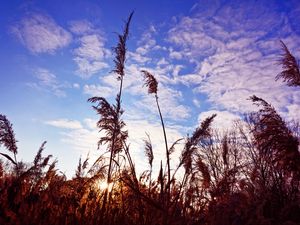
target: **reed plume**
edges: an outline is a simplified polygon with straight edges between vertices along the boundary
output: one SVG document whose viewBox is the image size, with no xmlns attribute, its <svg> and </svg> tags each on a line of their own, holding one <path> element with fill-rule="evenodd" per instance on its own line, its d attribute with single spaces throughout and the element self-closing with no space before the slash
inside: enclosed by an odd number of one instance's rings
<svg viewBox="0 0 300 225">
<path fill-rule="evenodd" d="M 208 188 L 210 185 L 211 178 L 210 175 L 208 167 L 205 163 L 201 158 L 199 155 L 196 161 L 196 163 L 197 169 L 201 172 L 203 179 L 202 184 L 204 188 Z"/>
<path fill-rule="evenodd" d="M 105 98 L 101 97 L 94 97 L 87 100 L 93 103 L 98 103 L 98 105 L 93 107 L 97 112 L 101 116 L 97 124 L 100 130 L 105 130 L 106 136 L 101 137 L 98 143 L 98 146 L 104 143 L 108 144 L 110 154 L 107 177 L 107 184 L 110 184 L 112 181 L 112 173 L 114 161 L 118 166 L 118 162 L 114 160 L 116 154 L 120 152 L 124 149 L 127 137 L 128 137 L 128 132 L 121 129 L 125 127 L 125 122 L 121 118 L 123 111 L 121 107 L 121 103 L 123 84 L 123 80 L 125 73 L 125 66 L 126 58 L 127 46 L 126 46 L 129 34 L 129 28 L 133 13 L 132 11 L 126 22 L 122 34 L 118 34 L 118 41 L 117 46 L 113 48 L 115 68 L 111 71 L 117 74 L 117 80 L 120 81 L 119 91 L 116 97 L 116 104 L 114 105 L 109 104 Z M 107 196 L 110 201 L 111 191 L 108 196 L 108 189 L 106 189 L 102 206 L 101 215 L 103 220 L 104 211 L 108 212 L 106 209 Z"/>
<path fill-rule="evenodd" d="M 100 131 L 105 130 L 106 136 L 99 138 L 98 146 L 104 143 L 107 143 L 111 152 L 110 156 L 108 172 L 107 183 L 111 183 L 111 175 L 112 165 L 113 159 L 116 153 L 122 151 L 124 142 L 128 135 L 127 131 L 121 131 L 125 124 L 120 118 L 124 111 L 121 108 L 121 101 L 123 82 L 123 78 L 125 74 L 124 67 L 125 69 L 126 53 L 127 49 L 126 44 L 128 39 L 130 23 L 133 15 L 133 11 L 126 21 L 124 29 L 122 34 L 118 34 L 118 41 L 117 46 L 113 48 L 113 52 L 115 56 L 114 63 L 115 63 L 115 67 L 113 71 L 118 75 L 116 79 L 120 81 L 119 92 L 116 98 L 116 105 L 112 105 L 108 103 L 106 99 L 102 97 L 93 97 L 87 100 L 93 103 L 98 103 L 98 105 L 93 107 L 97 112 L 100 116 L 100 118 L 96 125 L 100 128 Z"/>
<path fill-rule="evenodd" d="M 16 138 L 15 140 L 15 135 L 13 130 L 12 125 L 5 115 L 0 114 L 0 146 L 3 145 L 7 148 L 7 150 L 13 153 L 14 157 L 14 159 L 12 159 L 9 155 L 4 153 L 0 153 L 3 156 L 13 163 L 16 167 L 17 165 L 17 160 L 16 156 L 18 152 L 17 149 L 18 149 L 16 144 L 17 142 Z"/>
<path fill-rule="evenodd" d="M 122 78 L 125 74 L 125 70 L 124 72 L 125 67 L 126 55 L 127 49 L 126 44 L 128 39 L 129 33 L 129 28 L 134 11 L 129 16 L 125 24 L 125 26 L 122 34 L 118 34 L 118 41 L 117 46 L 113 48 L 113 52 L 115 56 L 114 63 L 115 63 L 115 67 L 113 70 L 117 75 L 118 73 L 118 80 L 122 80 Z"/>
<path fill-rule="evenodd" d="M 152 165 L 154 158 L 153 149 L 151 141 L 150 136 L 146 133 L 148 140 L 146 139 L 144 140 L 145 148 L 145 153 L 148 159 L 148 162 L 150 166 L 149 181 L 149 185 L 148 194 L 150 195 L 151 188 L 151 184 L 152 180 L 151 182 L 152 170 Z"/>
<path fill-rule="evenodd" d="M 15 136 L 12 126 L 12 125 L 9 121 L 4 115 L 0 114 L 0 144 L 3 144 L 8 150 L 14 154 L 17 154 L 17 148 Z"/>
<path fill-rule="evenodd" d="M 149 94 L 153 94 L 157 95 L 158 85 L 158 83 L 156 79 L 152 74 L 145 70 L 140 71 L 143 73 L 145 82 L 144 84 L 147 88 L 148 86 L 148 92 Z"/>
<path fill-rule="evenodd" d="M 145 148 L 145 153 L 148 159 L 149 164 L 152 169 L 153 158 L 154 159 L 153 149 L 151 141 L 149 134 L 146 133 L 148 139 L 146 139 L 144 140 Z"/>
<path fill-rule="evenodd" d="M 287 83 L 288 86 L 300 86 L 300 77 L 299 64 L 296 59 L 291 53 L 283 41 L 280 41 L 281 43 L 282 48 L 283 52 L 281 59 L 280 58 L 279 63 L 282 67 L 282 72 L 281 72 L 277 75 L 275 79 L 277 80 L 279 79 L 283 79 L 283 81 Z"/>
<path fill-rule="evenodd" d="M 187 173 L 189 174 L 191 170 L 192 162 L 192 156 L 200 141 L 201 141 L 210 136 L 210 127 L 213 120 L 216 116 L 216 114 L 213 114 L 213 115 L 207 118 L 202 122 L 200 126 L 196 128 L 191 137 L 188 137 L 183 151 L 182 152 L 180 161 L 183 165 Z"/>
<path fill-rule="evenodd" d="M 167 139 L 164 122 L 160 108 L 158 100 L 158 93 L 157 95 L 158 87 L 158 83 L 154 75 L 149 72 L 145 70 L 143 70 L 141 71 L 144 77 L 145 82 L 144 84 L 147 88 L 148 86 L 148 93 L 150 94 L 154 94 L 155 96 L 156 103 L 158 110 L 160 118 L 163 131 L 164 138 L 165 144 L 166 154 L 167 164 L 168 180 L 166 188 L 167 188 L 167 201 L 169 204 L 170 194 L 170 185 L 171 181 L 170 162 L 170 157 Z"/>
<path fill-rule="evenodd" d="M 298 138 L 293 135 L 293 133 L 286 123 L 276 111 L 275 108 L 263 99 L 253 95 L 250 99 L 257 105 L 262 107 L 258 112 L 251 115 L 252 122 L 254 123 L 254 127 L 252 131 L 255 138 L 255 143 L 259 150 L 261 155 L 270 156 L 272 161 L 271 163 L 275 163 L 279 166 L 291 171 L 299 173 L 300 171 L 299 162 L 300 164 L 300 154 L 298 150 L 299 142 Z"/>
</svg>

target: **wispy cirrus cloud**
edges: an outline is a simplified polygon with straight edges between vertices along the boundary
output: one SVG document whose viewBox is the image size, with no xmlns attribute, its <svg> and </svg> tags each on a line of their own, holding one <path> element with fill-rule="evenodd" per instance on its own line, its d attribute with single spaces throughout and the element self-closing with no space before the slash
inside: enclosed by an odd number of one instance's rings
<svg viewBox="0 0 300 225">
<path fill-rule="evenodd" d="M 96 119 L 87 118 L 82 121 L 66 119 L 66 118 L 59 119 L 46 121 L 45 124 L 61 129 L 60 135 L 62 143 L 66 143 L 83 155 L 85 155 L 90 151 L 90 161 L 91 163 L 100 155 L 104 153 L 108 150 L 105 145 L 100 146 L 99 152 L 96 151 L 98 139 L 106 133 L 97 131 L 99 130 L 96 126 Z M 124 121 L 126 122 L 126 129 L 128 129 L 129 135 L 127 142 L 130 146 L 130 152 L 134 162 L 137 162 L 136 166 L 138 173 L 142 173 L 145 170 L 149 169 L 146 160 L 144 149 L 144 140 L 147 138 L 146 133 L 150 135 L 153 146 L 154 155 L 155 155 L 153 164 L 154 172 L 157 174 L 161 159 L 165 163 L 165 152 L 164 139 L 161 126 L 159 123 L 151 123 L 146 120 L 129 120 Z M 166 129 L 169 145 L 173 144 L 177 140 L 183 137 L 181 132 L 186 131 L 180 127 L 173 127 L 167 126 Z M 182 145 L 178 145 L 175 152 L 171 155 L 174 161 L 172 161 L 172 169 L 177 165 Z"/>
<path fill-rule="evenodd" d="M 136 51 L 137 52 L 128 52 L 128 57 L 129 59 L 141 64 L 143 64 L 147 62 L 151 61 L 151 58 L 147 57 L 142 54 L 141 54 Z"/>
<path fill-rule="evenodd" d="M 20 21 L 15 23 L 10 29 L 13 35 L 15 35 L 18 40 L 27 48 L 33 53 L 54 53 L 58 49 L 62 48 L 66 46 L 70 43 L 72 39 L 72 35 L 66 30 L 62 27 L 57 24 L 50 16 L 42 14 L 29 14 L 21 19 Z"/>
<path fill-rule="evenodd" d="M 137 48 L 133 51 L 129 51 L 128 53 L 128 57 L 129 61 L 135 63 L 139 63 L 139 65 L 143 66 L 150 63 L 154 61 L 151 55 L 152 51 L 156 51 L 161 49 L 164 48 L 157 44 L 155 37 L 157 35 L 157 31 L 154 25 L 150 25 L 148 29 L 144 31 L 140 39 L 137 43 Z"/>
<path fill-rule="evenodd" d="M 162 85 L 160 85 L 158 90 L 159 102 L 163 116 L 168 119 L 177 120 L 181 120 L 189 118 L 190 114 L 190 107 L 184 104 L 182 104 L 184 99 L 183 100 L 182 92 L 173 89 Z M 146 94 L 142 96 L 141 100 L 136 102 L 135 104 L 137 108 L 145 110 L 146 109 L 154 115 L 158 114 L 157 113 L 155 98 L 153 95 Z"/>
<path fill-rule="evenodd" d="M 155 35 L 157 31 L 154 26 L 150 26 L 142 35 L 140 39 L 137 43 L 137 48 L 133 51 L 128 51 L 128 59 L 126 63 L 126 74 L 123 81 L 123 93 L 134 99 L 130 104 L 131 110 L 135 110 L 136 113 L 140 114 L 145 112 L 149 113 L 153 116 L 157 115 L 156 103 L 153 96 L 148 95 L 146 86 L 144 88 L 144 82 L 141 70 L 146 69 L 153 73 L 156 77 L 160 84 L 159 98 L 162 105 L 162 111 L 166 119 L 179 120 L 187 119 L 190 115 L 190 108 L 184 104 L 184 99 L 181 91 L 176 90 L 176 87 L 172 87 L 171 83 L 177 83 L 171 80 L 169 74 L 178 73 L 182 67 L 179 65 L 175 66 L 173 65 L 163 57 L 153 58 L 152 54 L 159 51 L 167 53 L 168 52 L 167 48 L 160 47 L 155 40 Z M 83 88 L 83 93 L 93 96 L 100 96 L 108 98 L 113 97 L 118 91 L 119 81 L 116 80 L 117 76 L 113 72 L 99 77 L 99 84 L 86 84 Z M 93 51 L 86 51 L 85 47 L 83 51 L 77 49 L 73 52 L 84 58 L 96 59 L 96 54 L 93 54 Z M 85 35 L 91 32 L 91 24 L 82 23 L 79 30 L 84 30 Z M 104 54 L 96 60 L 106 59 Z M 101 52 L 100 47 L 95 53 Z"/>
<path fill-rule="evenodd" d="M 201 104 L 199 100 L 195 98 L 193 100 L 193 104 L 198 108 L 202 107 L 201 106 Z"/>
<path fill-rule="evenodd" d="M 281 69 L 277 62 L 280 55 L 280 44 L 278 40 L 282 39 L 295 54 L 300 56 L 295 47 L 300 45 L 299 33 L 293 27 L 296 21 L 300 22 L 296 17 L 291 17 L 292 12 L 288 13 L 277 13 L 274 9 L 278 6 L 276 1 L 261 2 L 249 1 L 245 3 L 240 3 L 236 1 L 216 1 L 212 4 L 206 5 L 205 1 L 193 8 L 192 16 L 181 17 L 175 26 L 169 30 L 168 42 L 176 45 L 173 50 L 181 53 L 187 61 L 194 64 L 194 71 L 189 74 L 181 72 L 176 76 L 176 81 L 185 85 L 192 86 L 194 93 L 204 93 L 214 108 L 242 113 L 257 110 L 248 99 L 253 93 L 265 99 L 275 106 L 279 111 L 287 117 L 291 114 L 295 115 L 294 110 L 296 106 L 300 104 L 299 98 L 300 90 L 288 87 L 280 81 L 275 82 L 275 77 Z M 295 2 L 295 7 L 291 7 L 292 11 L 300 7 Z M 299 115 L 296 119 L 300 119 Z"/>
<path fill-rule="evenodd" d="M 228 111 L 211 110 L 207 110 L 209 111 L 201 112 L 198 117 L 198 122 L 199 124 L 207 118 L 215 114 L 217 115 L 214 119 L 211 127 L 215 130 L 221 131 L 223 132 L 227 132 L 231 130 L 235 122 L 241 120 L 241 117 Z"/>
<path fill-rule="evenodd" d="M 69 129 L 81 129 L 82 127 L 81 123 L 79 121 L 66 119 L 64 118 L 65 119 L 50 120 L 45 122 L 45 124 L 60 128 Z"/>
<path fill-rule="evenodd" d="M 75 55 L 81 58 L 85 58 L 92 61 L 94 60 L 95 61 L 103 59 L 105 56 L 109 55 L 110 52 L 104 48 L 104 42 L 103 38 L 99 35 L 95 34 L 90 34 L 92 35 L 86 35 L 80 38 L 80 47 L 74 50 Z"/>
<path fill-rule="evenodd" d="M 55 74 L 44 68 L 38 68 L 34 70 L 34 75 L 37 80 L 36 82 L 32 82 L 28 83 L 29 86 L 38 89 L 38 90 L 50 92 L 58 97 L 66 97 L 66 95 L 65 88 L 69 88 L 71 87 L 69 83 L 64 82 L 60 82 Z"/>
<path fill-rule="evenodd" d="M 70 29 L 74 34 L 79 35 L 78 41 L 79 45 L 73 52 L 74 56 L 73 60 L 75 61 L 78 67 L 77 74 L 81 77 L 86 79 L 90 77 L 103 69 L 107 68 L 108 64 L 104 61 L 111 56 L 111 52 L 105 46 L 105 40 L 102 35 L 101 31 L 99 29 L 95 29 L 93 25 L 88 21 L 75 21 L 71 23 Z"/>
<path fill-rule="evenodd" d="M 136 99 L 132 102 L 132 106 L 136 112 L 141 112 L 153 115 L 153 116 L 157 115 L 157 110 L 156 106 L 155 97 L 147 93 L 147 87 L 145 87 L 144 82 L 143 76 L 141 70 L 145 69 L 154 74 L 159 83 L 158 87 L 158 91 L 159 101 L 162 106 L 161 109 L 163 114 L 165 118 L 173 120 L 182 120 L 187 119 L 190 115 L 190 107 L 184 104 L 184 100 L 182 92 L 174 87 L 168 85 L 169 81 L 169 77 L 165 75 L 165 71 L 172 71 L 168 64 L 162 67 L 159 66 L 155 68 L 141 67 L 137 64 L 131 64 L 127 66 L 126 75 L 124 78 L 123 88 L 123 92 L 130 95 Z M 100 96 L 109 97 L 113 96 L 118 90 L 117 88 L 119 84 L 114 73 L 100 78 L 102 85 L 95 85 L 86 87 L 86 92 L 93 93 L 98 93 Z"/>
<path fill-rule="evenodd" d="M 149 169 L 144 151 L 144 140 L 148 140 L 147 139 L 146 133 L 150 135 L 151 141 L 153 146 L 154 158 L 153 165 L 154 173 L 158 175 L 161 159 L 164 164 L 165 162 L 165 151 L 164 138 L 162 129 L 161 125 L 157 122 L 151 122 L 147 120 L 126 120 L 129 136 L 128 143 L 130 143 L 130 151 L 134 162 L 138 162 L 136 166 L 139 173 Z M 176 141 L 184 137 L 186 130 L 185 128 L 178 126 L 166 126 L 167 138 L 169 147 Z M 171 168 L 174 169 L 178 164 L 180 155 L 183 145 L 183 140 L 175 146 L 175 152 L 171 156 Z"/>
<path fill-rule="evenodd" d="M 84 85 L 83 90 L 84 94 L 87 94 L 91 96 L 98 96 L 105 97 L 105 98 L 110 96 L 115 93 L 113 93 L 113 89 L 110 87 L 99 85 L 92 84 L 90 85 Z"/>
<path fill-rule="evenodd" d="M 171 46 L 169 49 L 169 56 L 171 59 L 175 59 L 179 60 L 182 59 L 184 54 L 183 53 L 179 51 L 175 51 Z"/>
<path fill-rule="evenodd" d="M 76 71 L 79 76 L 85 79 L 87 79 L 101 70 L 107 68 L 108 66 L 108 64 L 104 62 L 100 61 L 97 61 L 89 60 L 86 58 L 79 57 L 75 57 L 74 60 L 76 63 L 78 67 L 78 70 Z"/>
<path fill-rule="evenodd" d="M 96 124 L 96 120 L 88 118 L 83 119 L 82 121 L 65 118 L 57 118 L 59 119 L 48 120 L 43 123 L 49 126 L 54 127 L 60 130 L 61 141 L 70 145 L 74 149 L 79 152 L 85 155 L 89 152 L 94 153 L 97 148 L 97 143 L 100 135 L 104 135 L 103 133 L 99 133 Z M 92 159 L 95 159 L 95 154 L 92 154 Z"/>
<path fill-rule="evenodd" d="M 73 83 L 73 88 L 78 89 L 80 89 L 80 84 L 76 83 Z"/>
<path fill-rule="evenodd" d="M 146 55 L 147 53 L 155 48 L 157 49 L 157 43 L 154 37 L 154 36 L 157 32 L 155 26 L 151 25 L 142 35 L 141 39 L 138 42 L 138 47 L 136 50 L 136 52 L 142 55 Z"/>
<path fill-rule="evenodd" d="M 70 28 L 69 28 L 71 32 L 75 34 L 80 35 L 92 32 L 94 31 L 94 27 L 92 23 L 87 20 L 77 20 L 75 21 L 71 21 L 70 24 Z"/>
</svg>

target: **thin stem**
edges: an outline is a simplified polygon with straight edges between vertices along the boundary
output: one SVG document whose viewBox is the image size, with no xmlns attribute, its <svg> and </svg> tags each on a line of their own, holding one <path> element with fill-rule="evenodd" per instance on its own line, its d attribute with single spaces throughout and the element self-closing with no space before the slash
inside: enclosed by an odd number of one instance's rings
<svg viewBox="0 0 300 225">
<path fill-rule="evenodd" d="M 15 164 L 17 176 L 21 175 L 20 174 L 19 167 L 17 159 L 17 155 L 15 151 L 14 154 L 14 159 L 16 164 Z"/>
<path fill-rule="evenodd" d="M 121 106 L 121 98 L 123 82 L 123 77 L 122 75 L 120 81 L 120 86 L 119 93 L 117 96 L 117 111 L 116 113 L 117 117 L 115 122 L 114 127 L 112 138 L 112 144 L 111 146 L 109 166 L 107 180 L 107 184 L 110 184 L 111 182 L 112 164 L 113 159 L 115 150 L 114 151 L 115 145 L 115 140 L 117 124 L 119 121 L 119 117 Z M 110 198 L 110 193 L 108 193 L 108 187 L 105 191 L 104 195 L 103 210 L 105 210 L 107 199 L 108 198 Z"/>
<path fill-rule="evenodd" d="M 112 139 L 111 151 L 110 158 L 108 174 L 107 181 L 108 185 L 111 181 L 111 173 L 112 161 L 114 154 L 115 140 L 117 124 L 119 121 L 119 117 L 121 106 L 121 98 L 123 82 L 123 76 L 121 76 L 120 83 L 119 94 L 117 96 L 117 111 L 116 113 L 117 117 L 114 126 L 113 134 Z"/>
<path fill-rule="evenodd" d="M 150 198 L 151 190 L 151 182 L 152 176 L 151 178 L 152 174 L 152 165 L 150 169 L 149 179 L 149 183 L 148 194 Z"/>
<path fill-rule="evenodd" d="M 168 179 L 170 179 L 170 167 L 169 156 L 168 147 L 166 134 L 165 127 L 161 112 L 160 107 L 158 101 L 158 97 L 156 94 L 155 98 L 156 96 L 156 101 L 160 117 L 163 130 L 164 137 L 166 150 L 167 161 L 168 169 Z"/>
<path fill-rule="evenodd" d="M 163 130 L 164 138 L 165 142 L 166 152 L 168 174 L 168 182 L 166 187 L 167 189 L 167 200 L 169 203 L 170 193 L 170 166 L 169 153 L 168 148 L 167 139 L 164 123 L 161 112 L 158 101 L 158 97 L 157 94 L 155 95 L 157 107 L 159 112 L 160 117 Z"/>
</svg>

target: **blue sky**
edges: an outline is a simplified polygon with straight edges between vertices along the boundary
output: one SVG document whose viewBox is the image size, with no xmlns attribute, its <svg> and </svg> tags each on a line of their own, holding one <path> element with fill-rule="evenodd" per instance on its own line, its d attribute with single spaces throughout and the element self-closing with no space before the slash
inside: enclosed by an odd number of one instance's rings
<svg viewBox="0 0 300 225">
<path fill-rule="evenodd" d="M 109 73 L 113 68 L 113 58 L 111 49 L 117 43 L 116 32 L 121 32 L 124 22 L 131 11 L 135 10 L 130 31 L 123 100 L 124 116 L 130 136 L 131 150 L 139 170 L 145 169 L 146 161 L 144 157 L 143 142 L 146 132 L 150 133 L 156 155 L 154 164 L 158 165 L 164 153 L 162 132 L 153 96 L 147 94 L 140 70 L 146 69 L 155 74 L 159 82 L 158 93 L 163 115 L 166 120 L 169 143 L 192 132 L 202 119 L 214 113 L 218 114 L 213 126 L 225 130 L 229 128 L 232 121 L 244 114 L 256 109 L 247 99 L 254 94 L 272 103 L 287 120 L 300 120 L 300 88 L 292 88 L 279 81 L 275 82 L 274 78 L 281 70 L 277 62 L 281 52 L 279 40 L 283 40 L 296 57 L 300 59 L 300 3 L 296 1 L 195 1 L 174 0 L 154 1 L 129 0 L 97 1 L 66 1 L 50 0 L 48 1 L 2 1 L 0 9 L 0 113 L 6 115 L 14 125 L 19 148 L 19 158 L 31 162 L 42 141 L 47 140 L 45 154 L 51 154 L 58 159 L 58 167 L 71 177 L 80 156 L 85 157 L 89 151 L 92 158 L 97 157 L 104 149 L 97 150 L 97 141 L 100 134 L 95 126 L 97 117 L 86 99 L 92 96 L 102 96 L 113 102 L 117 92 L 118 84 L 115 74 Z M 173 154 L 174 165 L 179 154 Z"/>
</svg>

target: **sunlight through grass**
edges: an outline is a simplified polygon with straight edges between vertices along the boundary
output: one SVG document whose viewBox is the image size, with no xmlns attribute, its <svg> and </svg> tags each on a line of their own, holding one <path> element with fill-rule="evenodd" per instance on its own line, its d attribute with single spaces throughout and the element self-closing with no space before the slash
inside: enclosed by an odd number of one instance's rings
<svg viewBox="0 0 300 225">
<path fill-rule="evenodd" d="M 107 189 L 110 193 L 111 189 L 112 191 L 113 183 L 108 183 L 105 181 L 99 181 L 98 184 L 98 188 L 101 190 L 106 190 Z"/>
</svg>

